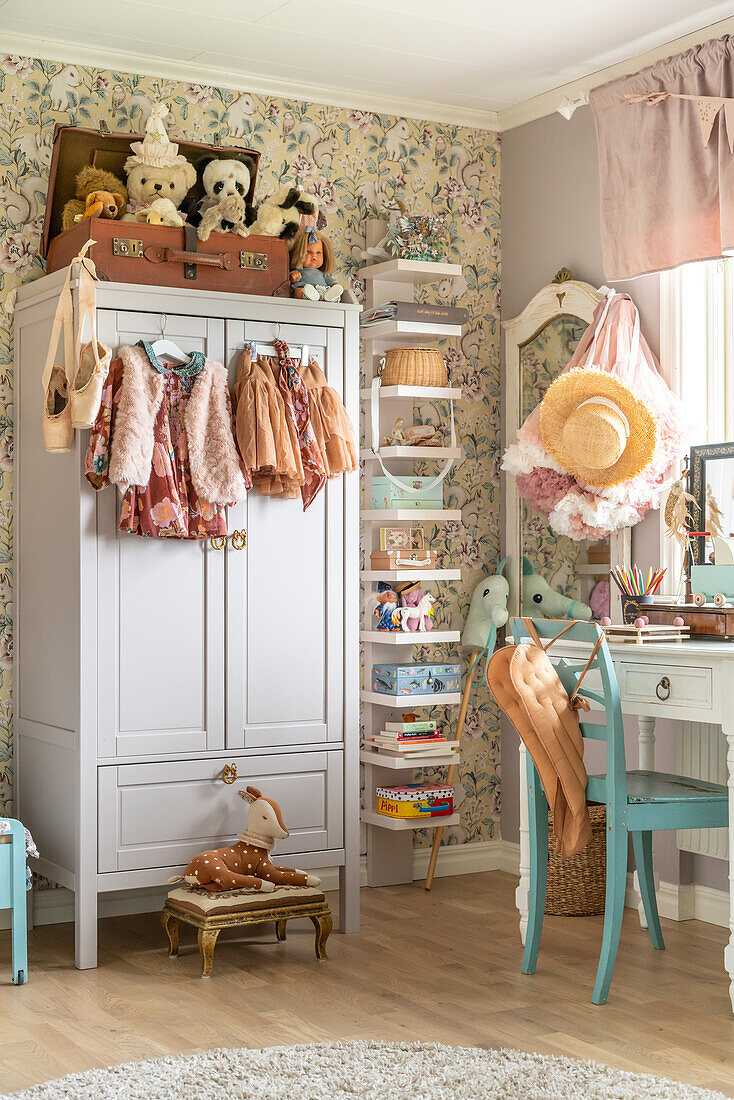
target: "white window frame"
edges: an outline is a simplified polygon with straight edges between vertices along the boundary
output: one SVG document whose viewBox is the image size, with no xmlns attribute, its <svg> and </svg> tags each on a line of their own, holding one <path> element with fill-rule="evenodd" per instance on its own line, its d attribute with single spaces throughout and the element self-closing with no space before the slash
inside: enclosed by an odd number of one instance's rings
<svg viewBox="0 0 734 1100">
<path fill-rule="evenodd" d="M 660 361 L 665 378 L 687 408 L 695 414 L 700 425 L 692 443 L 723 442 L 734 439 L 734 258 L 726 258 L 690 264 L 660 274 Z M 661 510 L 660 517 L 660 561 L 668 569 L 663 587 L 666 594 L 676 593 L 682 564 L 682 553 L 674 539 L 668 538 Z"/>
</svg>

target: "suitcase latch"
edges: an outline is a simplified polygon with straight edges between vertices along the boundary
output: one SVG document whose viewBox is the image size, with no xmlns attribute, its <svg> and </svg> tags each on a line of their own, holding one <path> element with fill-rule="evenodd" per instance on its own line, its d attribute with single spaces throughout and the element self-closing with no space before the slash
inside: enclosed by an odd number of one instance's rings
<svg viewBox="0 0 734 1100">
<path fill-rule="evenodd" d="M 134 258 L 139 258 L 143 256 L 143 244 L 142 240 L 137 239 L 113 237 L 113 255 L 118 256 L 124 256 Z"/>
<path fill-rule="evenodd" d="M 244 250 L 240 252 L 240 268 L 267 271 L 268 267 L 268 254 Z"/>
</svg>

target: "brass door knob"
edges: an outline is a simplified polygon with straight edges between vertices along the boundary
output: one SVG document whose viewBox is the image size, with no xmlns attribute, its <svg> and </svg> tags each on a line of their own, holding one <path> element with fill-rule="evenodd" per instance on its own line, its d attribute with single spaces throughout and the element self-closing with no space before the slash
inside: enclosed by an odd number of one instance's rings
<svg viewBox="0 0 734 1100">
<path fill-rule="evenodd" d="M 236 763 L 224 765 L 221 776 L 222 781 L 226 784 L 234 784 L 237 780 L 238 776 Z"/>
<path fill-rule="evenodd" d="M 237 550 L 241 550 L 245 548 L 247 544 L 247 534 L 245 530 L 235 530 L 231 536 L 231 544 L 233 549 Z"/>
</svg>

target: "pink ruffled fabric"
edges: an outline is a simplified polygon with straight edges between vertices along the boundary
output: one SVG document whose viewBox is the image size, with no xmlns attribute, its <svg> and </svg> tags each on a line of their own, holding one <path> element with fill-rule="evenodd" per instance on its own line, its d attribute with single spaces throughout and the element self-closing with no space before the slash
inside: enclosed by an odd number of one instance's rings
<svg viewBox="0 0 734 1100">
<path fill-rule="evenodd" d="M 642 398 L 657 418 L 659 436 L 653 462 L 637 477 L 621 485 L 606 489 L 599 489 L 581 484 L 559 466 L 544 447 L 540 430 L 540 406 L 532 411 L 516 434 L 516 442 L 508 447 L 502 461 L 502 468 L 517 476 L 518 492 L 534 509 L 548 516 L 550 525 L 557 532 L 578 541 L 600 539 L 619 529 L 635 525 L 650 509 L 658 507 L 660 493 L 671 465 L 684 454 L 694 426 L 687 416 L 679 399 L 670 389 L 660 373 L 658 363 L 641 333 L 638 352 L 633 362 L 631 356 L 636 309 L 628 294 L 617 294 L 612 297 L 604 324 L 598 335 L 592 363 L 587 361 L 594 334 L 606 302 L 601 301 L 572 358 L 562 373 L 578 367 L 593 366 L 616 377 Z"/>
</svg>

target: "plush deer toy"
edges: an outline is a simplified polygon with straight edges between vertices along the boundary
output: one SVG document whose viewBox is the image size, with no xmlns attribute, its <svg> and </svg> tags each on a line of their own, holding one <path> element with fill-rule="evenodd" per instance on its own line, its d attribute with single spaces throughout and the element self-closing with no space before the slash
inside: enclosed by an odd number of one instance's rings
<svg viewBox="0 0 734 1100">
<path fill-rule="evenodd" d="M 284 824 L 278 803 L 264 796 L 253 786 L 237 792 L 249 805 L 246 831 L 238 835 L 238 842 L 232 846 L 202 852 L 188 864 L 183 875 L 169 881 L 181 881 L 182 876 L 189 885 L 202 887 L 213 893 L 239 889 L 255 889 L 270 893 L 278 886 L 320 886 L 320 878 L 292 868 L 276 867 L 270 860 L 269 853 L 276 839 L 285 839 L 290 835 Z"/>
</svg>

